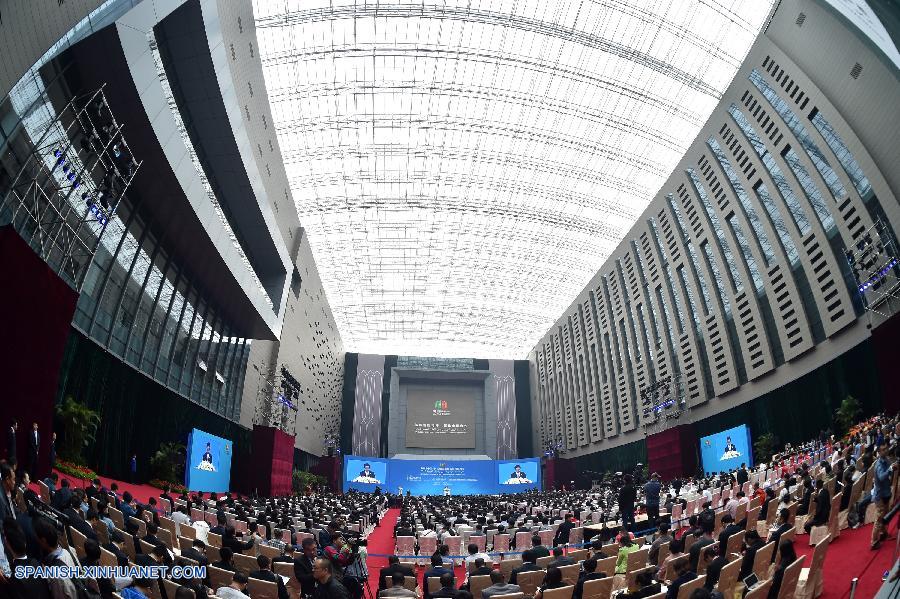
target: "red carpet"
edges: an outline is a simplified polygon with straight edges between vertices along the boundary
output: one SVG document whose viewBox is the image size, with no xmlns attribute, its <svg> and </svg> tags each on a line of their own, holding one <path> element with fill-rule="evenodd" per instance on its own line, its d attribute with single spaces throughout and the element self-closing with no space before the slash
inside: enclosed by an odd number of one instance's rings
<svg viewBox="0 0 900 599">
<path fill-rule="evenodd" d="M 829 545 L 824 564 L 824 587 L 821 599 L 844 599 L 850 596 L 850 581 L 855 577 L 859 578 L 856 594 L 857 599 L 874 597 L 881 586 L 883 572 L 891 570 L 897 531 L 896 525 L 889 528 L 890 537 L 877 551 L 870 550 L 870 544 L 872 524 L 855 530 L 847 529 L 841 531 L 840 537 Z M 807 556 L 805 567 L 809 566 L 812 550 L 808 545 L 809 536 L 800 536 L 794 544 L 798 554 Z"/>
<path fill-rule="evenodd" d="M 881 586 L 883 573 L 891 569 L 897 531 L 896 526 L 890 527 L 891 539 L 882 544 L 878 551 L 870 551 L 869 546 L 872 526 L 868 525 L 856 530 L 844 529 L 841 536 L 829 546 L 824 565 L 824 589 L 820 599 L 845 599 L 849 597 L 851 578 L 859 577 L 856 598 L 873 598 Z M 368 550 L 370 554 L 392 555 L 394 548 L 393 530 L 399 515 L 399 509 L 390 509 L 369 537 Z M 387 565 L 387 557 L 373 557 L 368 558 L 369 579 L 372 591 L 377 593 L 379 570 Z M 809 536 L 800 536 L 794 544 L 799 555 L 807 556 L 806 568 L 811 558 L 812 548 L 808 546 Z M 464 575 L 462 567 L 456 569 L 457 580 L 461 582 Z M 420 585 L 424 568 L 419 568 L 417 572 Z"/>
</svg>

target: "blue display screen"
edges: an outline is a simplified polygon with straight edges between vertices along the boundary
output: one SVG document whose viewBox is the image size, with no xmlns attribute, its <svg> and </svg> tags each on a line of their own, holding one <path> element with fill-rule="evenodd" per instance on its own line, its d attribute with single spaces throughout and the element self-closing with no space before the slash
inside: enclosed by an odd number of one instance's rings
<svg viewBox="0 0 900 599">
<path fill-rule="evenodd" d="M 352 489 L 373 492 L 378 485 L 387 492 L 387 460 L 374 458 L 359 458 L 346 455 L 344 463 L 344 491 Z"/>
<path fill-rule="evenodd" d="M 362 476 L 364 472 L 373 473 L 383 491 L 397 494 L 409 492 L 414 495 L 445 495 L 490 494 L 519 492 L 540 487 L 540 460 L 535 458 L 512 461 L 477 460 L 403 460 L 367 458 L 356 456 L 344 456 L 344 490 L 355 489 L 373 492 L 376 484 L 369 476 Z M 365 464 L 369 464 L 369 469 L 365 470 Z"/>
<path fill-rule="evenodd" d="M 540 489 L 540 465 L 539 460 L 522 460 L 518 461 L 497 461 L 497 476 L 498 492 L 503 493 L 508 493 L 524 491 L 530 489 Z"/>
<path fill-rule="evenodd" d="M 748 467 L 753 466 L 752 457 L 752 448 L 749 429 L 745 424 L 700 439 L 701 458 L 704 471 L 708 474 L 728 471 L 739 468 L 743 462 Z"/>
<path fill-rule="evenodd" d="M 185 469 L 185 485 L 189 490 L 220 493 L 229 492 L 231 460 L 233 452 L 233 445 L 232 441 L 218 437 L 194 428 L 189 437 L 188 444 L 187 461 Z"/>
</svg>

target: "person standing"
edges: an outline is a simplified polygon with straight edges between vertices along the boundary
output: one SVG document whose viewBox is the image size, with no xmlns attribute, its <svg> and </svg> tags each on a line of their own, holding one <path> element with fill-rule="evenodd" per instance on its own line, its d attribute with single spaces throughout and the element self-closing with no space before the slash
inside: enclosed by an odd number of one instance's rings
<svg viewBox="0 0 900 599">
<path fill-rule="evenodd" d="M 883 519 L 888 509 L 892 492 L 891 485 L 893 477 L 893 473 L 897 468 L 897 463 L 890 463 L 888 459 L 889 447 L 887 442 L 883 437 L 877 447 L 879 457 L 875 463 L 875 480 L 871 494 L 872 500 L 876 506 L 875 520 L 871 535 L 871 547 L 874 551 L 888 535 L 883 523 Z"/>
<path fill-rule="evenodd" d="M 130 475 L 130 482 L 135 485 L 137 481 L 137 459 L 136 454 L 132 454 L 130 461 L 130 465 L 129 469 Z"/>
<path fill-rule="evenodd" d="M 14 463 L 17 457 L 16 453 L 17 441 L 16 437 L 18 425 L 17 421 L 13 420 L 7 434 L 7 461 L 10 463 Z"/>
<path fill-rule="evenodd" d="M 648 520 L 648 525 L 656 525 L 659 517 L 660 505 L 660 499 L 661 485 L 659 481 L 659 474 L 654 472 L 651 476 L 651 479 L 644 486 L 644 490 Z"/>
<path fill-rule="evenodd" d="M 56 441 L 57 435 L 54 431 L 51 436 L 51 441 L 49 447 L 49 451 L 50 471 L 54 470 L 56 463 Z"/>
<path fill-rule="evenodd" d="M 29 472 L 32 478 L 36 480 L 38 479 L 37 467 L 39 458 L 40 436 L 38 429 L 38 422 L 33 422 L 33 430 L 29 439 Z"/>
<path fill-rule="evenodd" d="M 636 490 L 633 484 L 633 476 L 626 474 L 624 477 L 624 485 L 619 489 L 618 500 L 619 510 L 621 514 L 623 530 L 629 530 L 629 526 L 634 526 L 635 522 L 635 514 Z"/>
</svg>

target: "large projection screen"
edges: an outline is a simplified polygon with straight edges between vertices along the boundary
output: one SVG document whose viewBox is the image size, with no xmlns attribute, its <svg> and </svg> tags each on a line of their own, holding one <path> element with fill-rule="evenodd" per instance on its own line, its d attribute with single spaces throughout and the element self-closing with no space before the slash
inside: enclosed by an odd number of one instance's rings
<svg viewBox="0 0 900 599">
<path fill-rule="evenodd" d="M 429 389 L 408 388 L 407 396 L 406 446 L 414 448 L 441 449 L 474 449 L 476 445 L 475 422 L 475 391 L 471 389 L 457 388 L 449 388 L 443 389 L 433 387 Z"/>
</svg>

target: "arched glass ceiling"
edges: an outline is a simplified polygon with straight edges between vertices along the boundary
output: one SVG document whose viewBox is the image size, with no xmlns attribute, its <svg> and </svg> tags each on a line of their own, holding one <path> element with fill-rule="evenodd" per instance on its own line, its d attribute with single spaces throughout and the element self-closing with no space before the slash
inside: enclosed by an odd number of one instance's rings
<svg viewBox="0 0 900 599">
<path fill-rule="evenodd" d="M 297 209 L 307 232 L 346 350 L 381 354 L 523 358 L 598 270 L 674 167 L 726 89 L 768 15 L 772 1 L 458 0 L 436 1 L 254 0 L 257 34 L 277 133 Z"/>
</svg>

